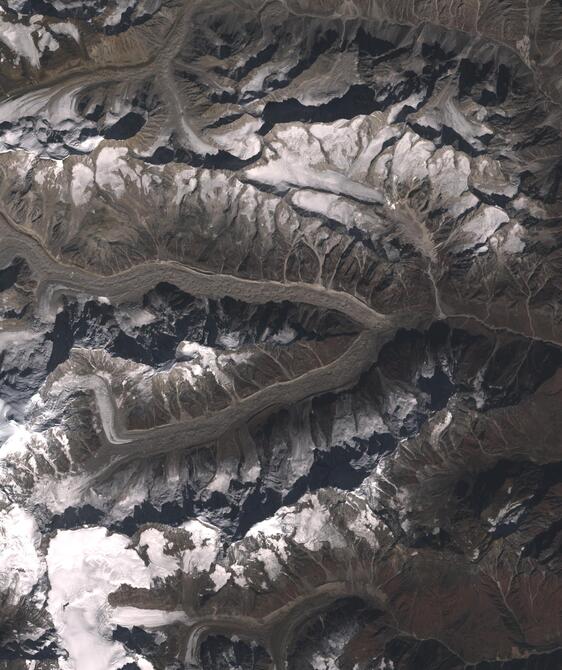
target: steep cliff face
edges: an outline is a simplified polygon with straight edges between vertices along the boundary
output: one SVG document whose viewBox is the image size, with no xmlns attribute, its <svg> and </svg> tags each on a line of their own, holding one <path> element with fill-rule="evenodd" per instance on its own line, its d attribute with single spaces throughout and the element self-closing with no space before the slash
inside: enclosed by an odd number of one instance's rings
<svg viewBox="0 0 562 670">
<path fill-rule="evenodd" d="M 562 9 L 559 2 L 336 0 L 0 0 L 0 668 L 40 670 L 465 670 L 556 670 L 560 667 L 562 592 L 562 259 L 561 255 Z"/>
</svg>

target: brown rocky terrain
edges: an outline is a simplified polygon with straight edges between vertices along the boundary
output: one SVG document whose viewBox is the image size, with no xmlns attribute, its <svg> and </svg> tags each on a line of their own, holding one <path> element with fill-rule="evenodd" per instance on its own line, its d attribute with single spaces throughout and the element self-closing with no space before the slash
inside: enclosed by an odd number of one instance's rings
<svg viewBox="0 0 562 670">
<path fill-rule="evenodd" d="M 562 663 L 562 308 L 561 304 L 562 10 L 559 1 L 486 0 L 457 3 L 392 0 L 0 0 L 0 667 L 9 670 L 558 670 Z"/>
</svg>

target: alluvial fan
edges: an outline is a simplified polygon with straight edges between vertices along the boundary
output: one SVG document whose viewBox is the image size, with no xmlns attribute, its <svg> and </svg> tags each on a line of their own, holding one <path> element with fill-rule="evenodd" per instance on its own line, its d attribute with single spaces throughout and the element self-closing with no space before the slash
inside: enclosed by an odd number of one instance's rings
<svg viewBox="0 0 562 670">
<path fill-rule="evenodd" d="M 0 0 L 0 670 L 561 670 L 562 650 L 562 4 L 557 0 L 151 0 Z"/>
</svg>

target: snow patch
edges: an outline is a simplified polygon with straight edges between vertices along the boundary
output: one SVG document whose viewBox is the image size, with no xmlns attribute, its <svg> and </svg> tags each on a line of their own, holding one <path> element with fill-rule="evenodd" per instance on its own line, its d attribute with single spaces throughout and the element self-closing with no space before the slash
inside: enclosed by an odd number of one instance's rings
<svg viewBox="0 0 562 670">
<path fill-rule="evenodd" d="M 63 670 L 116 670 L 129 662 L 136 662 L 136 658 L 129 655 L 122 644 L 111 640 L 111 609 L 107 601 L 109 594 L 123 584 L 141 588 L 150 588 L 150 573 L 139 556 L 129 545 L 129 538 L 116 534 L 108 535 L 105 528 L 83 528 L 76 530 L 59 531 L 50 543 L 47 556 L 48 573 L 51 586 L 48 601 L 48 608 L 63 645 L 69 654 L 69 659 L 62 664 Z"/>
<path fill-rule="evenodd" d="M 220 547 L 219 542 L 220 538 L 220 534 L 218 529 L 211 525 L 198 520 L 190 520 L 180 527 L 189 534 L 190 539 L 194 546 L 193 548 L 185 550 L 182 555 L 182 569 L 185 573 L 190 574 L 201 572 L 208 572 L 213 564 L 216 560 Z"/>
<path fill-rule="evenodd" d="M 125 192 L 127 179 L 138 185 L 139 181 L 138 175 L 128 164 L 125 159 L 128 154 L 128 149 L 124 147 L 103 147 L 98 154 L 96 162 L 95 179 L 99 186 L 113 192 L 118 196 L 122 196 Z"/>
<path fill-rule="evenodd" d="M 455 247 L 455 251 L 459 252 L 485 244 L 488 239 L 501 225 L 509 220 L 507 213 L 498 207 L 487 206 L 482 209 L 459 229 L 459 234 L 462 240 Z"/>
<path fill-rule="evenodd" d="M 336 548 L 345 546 L 345 541 L 341 534 L 336 530 L 331 522 L 329 510 L 322 506 L 316 494 L 310 494 L 303 497 L 297 507 L 292 508 L 284 507 L 278 510 L 274 516 L 259 523 L 251 528 L 245 537 L 250 537 L 266 539 L 270 537 L 290 538 L 295 542 L 304 546 L 312 551 L 318 551 L 324 543 Z"/>
<path fill-rule="evenodd" d="M 180 610 L 170 611 L 137 608 L 135 607 L 118 607 L 113 609 L 110 616 L 110 620 L 112 624 L 128 627 L 156 628 L 177 623 L 190 623 L 186 613 Z"/>
<path fill-rule="evenodd" d="M 21 455 L 26 452 L 28 444 L 33 432 L 28 429 L 26 425 L 18 422 L 12 418 L 13 410 L 9 404 L 0 399 L 0 459 L 5 459 L 17 455 Z"/>
<path fill-rule="evenodd" d="M 49 25 L 50 30 L 56 34 L 70 37 L 78 43 L 80 42 L 80 35 L 77 27 L 73 24 L 69 22 L 61 22 Z"/>
<path fill-rule="evenodd" d="M 4 604 L 17 604 L 20 599 L 30 593 L 45 571 L 44 564 L 39 552 L 41 537 L 34 517 L 19 506 L 14 506 L 8 510 L 0 511 L 0 591 L 7 600 L 3 600 Z"/>
<path fill-rule="evenodd" d="M 334 170 L 326 169 L 316 171 L 296 160 L 282 159 L 272 159 L 268 163 L 246 170 L 246 177 L 251 180 L 270 185 L 281 190 L 286 190 L 291 187 L 308 188 L 320 191 L 349 196 L 367 203 L 381 203 L 383 199 L 382 193 L 377 189 L 356 181 Z"/>
<path fill-rule="evenodd" d="M 146 547 L 147 554 L 150 562 L 148 568 L 150 572 L 152 580 L 159 578 L 163 579 L 174 574 L 179 568 L 179 562 L 178 558 L 165 552 L 168 542 L 163 532 L 155 528 L 151 528 L 142 532 L 139 538 L 138 547 Z"/>
<path fill-rule="evenodd" d="M 21 56 L 28 61 L 33 68 L 38 68 L 40 64 L 40 52 L 35 43 L 33 37 L 33 33 L 35 29 L 33 26 L 26 26 L 21 23 L 11 23 L 0 18 L 0 41 L 4 43 L 16 56 L 15 62 L 19 64 Z"/>
<path fill-rule="evenodd" d="M 78 206 L 86 204 L 89 202 L 91 195 L 91 188 L 94 182 L 94 172 L 86 165 L 82 163 L 78 163 L 72 167 L 71 196 L 74 205 Z"/>
</svg>

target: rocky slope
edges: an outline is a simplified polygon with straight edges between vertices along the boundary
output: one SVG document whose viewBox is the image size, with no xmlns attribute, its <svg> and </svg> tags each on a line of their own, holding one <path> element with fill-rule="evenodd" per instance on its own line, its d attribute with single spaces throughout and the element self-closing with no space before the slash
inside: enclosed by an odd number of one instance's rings
<svg viewBox="0 0 562 670">
<path fill-rule="evenodd" d="M 48 670 L 557 670 L 562 662 L 562 427 L 561 182 L 562 170 L 562 10 L 560 3 L 489 0 L 453 4 L 434 0 L 234 0 L 0 0 L 0 668 Z"/>
</svg>

